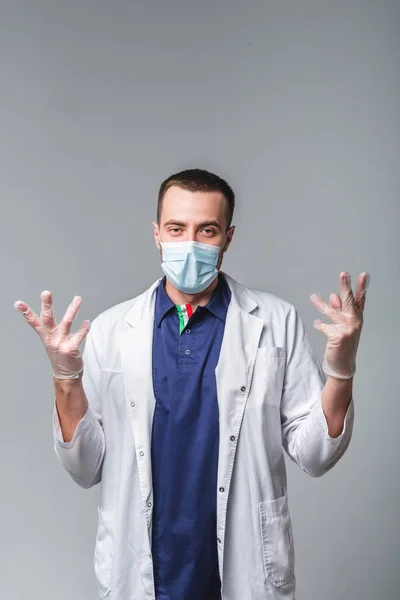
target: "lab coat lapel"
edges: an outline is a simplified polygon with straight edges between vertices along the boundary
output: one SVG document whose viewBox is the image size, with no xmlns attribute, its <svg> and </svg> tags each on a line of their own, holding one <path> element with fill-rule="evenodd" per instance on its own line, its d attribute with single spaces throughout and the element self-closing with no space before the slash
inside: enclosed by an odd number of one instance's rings
<svg viewBox="0 0 400 600">
<path fill-rule="evenodd" d="M 232 293 L 231 302 L 228 309 L 223 340 L 218 364 L 216 370 L 217 393 L 220 418 L 220 438 L 218 468 L 217 517 L 217 536 L 222 543 L 218 543 L 220 568 L 222 573 L 224 536 L 227 504 L 236 450 L 243 416 L 250 388 L 258 348 L 264 321 L 250 313 L 256 308 L 257 304 L 234 279 L 224 274 Z"/>
<path fill-rule="evenodd" d="M 152 501 L 151 442 L 152 423 L 155 405 L 155 398 L 153 389 L 152 366 L 152 346 L 154 319 L 155 291 L 159 283 L 159 280 L 140 296 L 127 315 L 126 320 L 130 328 L 120 335 L 120 352 L 126 402 L 132 428 L 143 501 L 146 504 Z"/>
<path fill-rule="evenodd" d="M 247 398 L 264 321 L 250 313 L 256 308 L 257 304 L 234 279 L 224 274 L 232 293 L 231 302 L 228 309 L 223 340 L 218 364 L 216 370 L 217 387 L 220 415 L 221 426 L 233 426 L 242 415 Z"/>
</svg>

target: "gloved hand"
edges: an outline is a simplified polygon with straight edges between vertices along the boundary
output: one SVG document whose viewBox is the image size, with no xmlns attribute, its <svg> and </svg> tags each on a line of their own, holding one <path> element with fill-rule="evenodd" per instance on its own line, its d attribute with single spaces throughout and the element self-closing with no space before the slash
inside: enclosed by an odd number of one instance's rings
<svg viewBox="0 0 400 600">
<path fill-rule="evenodd" d="M 85 321 L 74 335 L 70 333 L 72 323 L 80 307 L 83 299 L 79 296 L 75 296 L 65 313 L 63 318 L 57 325 L 54 315 L 52 296 L 50 291 L 43 291 L 41 295 L 41 309 L 40 318 L 33 312 L 29 305 L 22 301 L 15 302 L 14 308 L 25 316 L 26 320 L 38 334 L 44 345 L 52 365 L 54 377 L 58 379 L 77 379 L 83 371 L 83 362 L 80 347 L 90 328 L 90 321 Z"/>
<path fill-rule="evenodd" d="M 327 324 L 319 320 L 314 321 L 313 326 L 318 330 L 326 334 L 328 339 L 322 366 L 326 374 L 339 379 L 350 379 L 356 372 L 356 355 L 363 324 L 363 314 L 367 290 L 370 280 L 370 274 L 365 272 L 358 277 L 356 296 L 353 296 L 350 273 L 341 272 L 340 284 L 342 295 L 342 301 L 337 294 L 330 294 L 330 305 L 325 302 L 319 294 L 312 294 L 310 298 L 317 309 L 331 319 L 333 324 Z"/>
</svg>

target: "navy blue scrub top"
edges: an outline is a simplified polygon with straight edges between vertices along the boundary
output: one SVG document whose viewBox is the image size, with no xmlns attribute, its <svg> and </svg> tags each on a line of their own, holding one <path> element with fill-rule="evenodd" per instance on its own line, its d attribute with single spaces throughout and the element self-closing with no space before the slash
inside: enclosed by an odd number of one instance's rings
<svg viewBox="0 0 400 600">
<path fill-rule="evenodd" d="M 156 402 L 152 433 L 152 469 L 154 505 L 153 510 L 152 545 L 153 564 L 157 600 L 219 600 L 221 584 L 218 567 L 216 524 L 217 480 L 219 437 L 219 417 L 215 373 L 219 357 L 231 292 L 223 275 L 219 273 L 217 286 L 208 304 L 197 308 L 185 325 L 182 321 L 182 314 L 167 295 L 165 289 L 166 276 L 162 280 L 156 291 L 154 332 L 153 337 L 153 383 Z"/>
</svg>

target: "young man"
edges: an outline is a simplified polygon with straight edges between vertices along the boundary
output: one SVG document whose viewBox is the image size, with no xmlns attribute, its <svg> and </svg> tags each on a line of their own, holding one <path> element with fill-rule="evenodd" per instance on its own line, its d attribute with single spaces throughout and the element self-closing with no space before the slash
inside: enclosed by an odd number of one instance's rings
<svg viewBox="0 0 400 600">
<path fill-rule="evenodd" d="M 294 551 L 283 449 L 307 474 L 318 478 L 334 466 L 348 448 L 352 433 L 354 414 L 352 386 L 369 274 L 359 276 L 355 298 L 346 272 L 340 278 L 342 298 L 332 293 L 329 305 L 317 295 L 310 296 L 314 305 L 333 322 L 313 324 L 329 337 L 322 367 L 311 346 L 303 323 L 294 306 L 271 294 L 248 289 L 221 271 L 223 256 L 231 244 L 235 228 L 231 226 L 235 197 L 227 182 L 207 171 L 194 169 L 172 175 L 160 186 L 157 223 L 153 223 L 155 243 L 160 252 L 164 276 L 138 297 L 113 306 L 71 335 L 71 325 L 83 300 L 76 295 L 59 324 L 55 322 L 51 292 L 43 292 L 40 319 L 24 301 L 14 304 L 41 337 L 52 363 L 56 395 L 54 410 L 54 448 L 62 464 L 76 482 L 86 489 L 102 481 L 94 562 L 100 597 L 112 600 L 289 600 L 295 599 Z M 87 335 L 83 358 L 78 349 Z"/>
</svg>

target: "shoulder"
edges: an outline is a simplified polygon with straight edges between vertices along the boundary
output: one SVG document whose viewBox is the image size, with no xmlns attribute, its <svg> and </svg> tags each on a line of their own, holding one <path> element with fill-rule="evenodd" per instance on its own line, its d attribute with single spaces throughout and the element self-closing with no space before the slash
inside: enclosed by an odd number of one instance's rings
<svg viewBox="0 0 400 600">
<path fill-rule="evenodd" d="M 291 303 L 277 295 L 272 293 L 254 288 L 240 283 L 231 277 L 224 274 L 227 281 L 230 287 L 239 299 L 246 299 L 246 304 L 253 304 L 257 313 L 264 312 L 271 313 L 288 314 L 295 309 Z"/>
<path fill-rule="evenodd" d="M 288 312 L 291 310 L 293 305 L 284 299 L 272 293 L 244 286 L 246 291 L 250 296 L 254 298 L 257 303 L 260 307 L 264 307 L 276 310 L 282 310 Z"/>
<path fill-rule="evenodd" d="M 143 309 L 143 306 L 148 303 L 158 286 L 161 279 L 158 279 L 147 289 L 134 297 L 115 304 L 98 314 L 92 322 L 93 327 L 100 328 L 104 331 L 112 329 L 116 325 L 124 322 L 134 314 L 138 310 Z"/>
<path fill-rule="evenodd" d="M 310 345 L 304 321 L 296 307 L 285 299 L 273 293 L 260 290 L 234 282 L 233 286 L 238 297 L 247 299 L 246 304 L 251 310 L 252 315 L 257 317 L 262 320 L 265 326 L 265 333 L 267 337 L 263 340 L 263 344 L 283 347 L 290 354 L 293 347 L 299 340 L 303 342 L 310 350 Z"/>
</svg>

